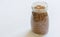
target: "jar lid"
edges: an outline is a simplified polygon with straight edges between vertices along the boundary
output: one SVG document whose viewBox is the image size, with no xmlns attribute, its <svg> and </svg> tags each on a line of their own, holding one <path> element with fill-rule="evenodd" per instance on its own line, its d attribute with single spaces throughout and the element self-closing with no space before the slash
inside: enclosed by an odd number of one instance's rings
<svg viewBox="0 0 60 37">
<path fill-rule="evenodd" d="M 46 12 L 48 5 L 47 7 L 47 3 L 43 1 L 41 2 L 37 2 L 33 3 L 32 7 L 33 11 L 37 10 L 35 11 L 40 11 L 45 10 Z"/>
</svg>

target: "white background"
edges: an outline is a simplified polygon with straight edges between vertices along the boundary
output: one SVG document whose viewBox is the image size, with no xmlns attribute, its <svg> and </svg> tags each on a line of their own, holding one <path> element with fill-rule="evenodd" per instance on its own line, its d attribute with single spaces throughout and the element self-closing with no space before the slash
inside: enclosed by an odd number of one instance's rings
<svg viewBox="0 0 60 37">
<path fill-rule="evenodd" d="M 26 37 L 23 35 L 28 32 L 27 31 L 29 31 L 31 27 L 30 27 L 30 19 L 31 19 L 31 6 L 33 1 L 36 1 L 36 0 L 0 0 L 0 37 L 22 37 L 23 36 L 23 37 Z M 46 37 L 60 37 L 60 1 L 59 0 L 46 0 L 47 3 L 48 3 L 48 14 L 49 14 L 49 32 Z M 26 32 L 25 32 L 26 31 Z"/>
</svg>

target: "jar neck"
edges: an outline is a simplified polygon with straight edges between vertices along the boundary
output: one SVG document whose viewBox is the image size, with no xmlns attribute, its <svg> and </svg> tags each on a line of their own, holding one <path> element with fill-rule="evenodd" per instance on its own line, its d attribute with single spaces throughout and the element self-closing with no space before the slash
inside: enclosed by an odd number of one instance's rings
<svg viewBox="0 0 60 37">
<path fill-rule="evenodd" d="M 45 9 L 38 10 L 36 9 L 31 10 L 34 12 L 44 13 L 48 11 Z"/>
</svg>

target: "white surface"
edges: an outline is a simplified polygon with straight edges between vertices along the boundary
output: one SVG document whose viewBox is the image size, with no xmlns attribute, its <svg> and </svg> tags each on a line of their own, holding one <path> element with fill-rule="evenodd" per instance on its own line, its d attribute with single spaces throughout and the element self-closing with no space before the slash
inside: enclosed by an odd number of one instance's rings
<svg viewBox="0 0 60 37">
<path fill-rule="evenodd" d="M 34 0 L 0 0 L 0 37 L 26 37 L 23 35 L 27 35 L 25 34 L 29 32 L 27 31 L 29 31 L 31 27 L 30 28 L 30 24 L 31 10 L 31 6 L 33 1 L 36 1 Z M 60 0 L 46 0 L 46 2 L 47 2 L 49 7 L 48 8 L 49 12 L 48 10 L 49 16 L 49 32 L 46 37 L 60 37 Z M 32 33 L 28 34 L 28 36 L 32 37 L 34 36 L 29 35 Z"/>
</svg>

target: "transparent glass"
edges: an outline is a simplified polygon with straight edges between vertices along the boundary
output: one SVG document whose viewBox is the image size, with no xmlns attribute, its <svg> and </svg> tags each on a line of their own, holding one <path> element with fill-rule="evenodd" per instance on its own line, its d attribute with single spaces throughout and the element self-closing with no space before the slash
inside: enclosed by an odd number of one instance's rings
<svg viewBox="0 0 60 37">
<path fill-rule="evenodd" d="M 32 10 L 31 23 L 32 31 L 37 34 L 42 34 L 43 35 L 47 33 L 48 31 L 48 27 L 49 23 L 48 16 L 47 7 L 47 3 L 45 2 L 35 2 L 35 4 L 34 2 L 32 6 Z"/>
</svg>

